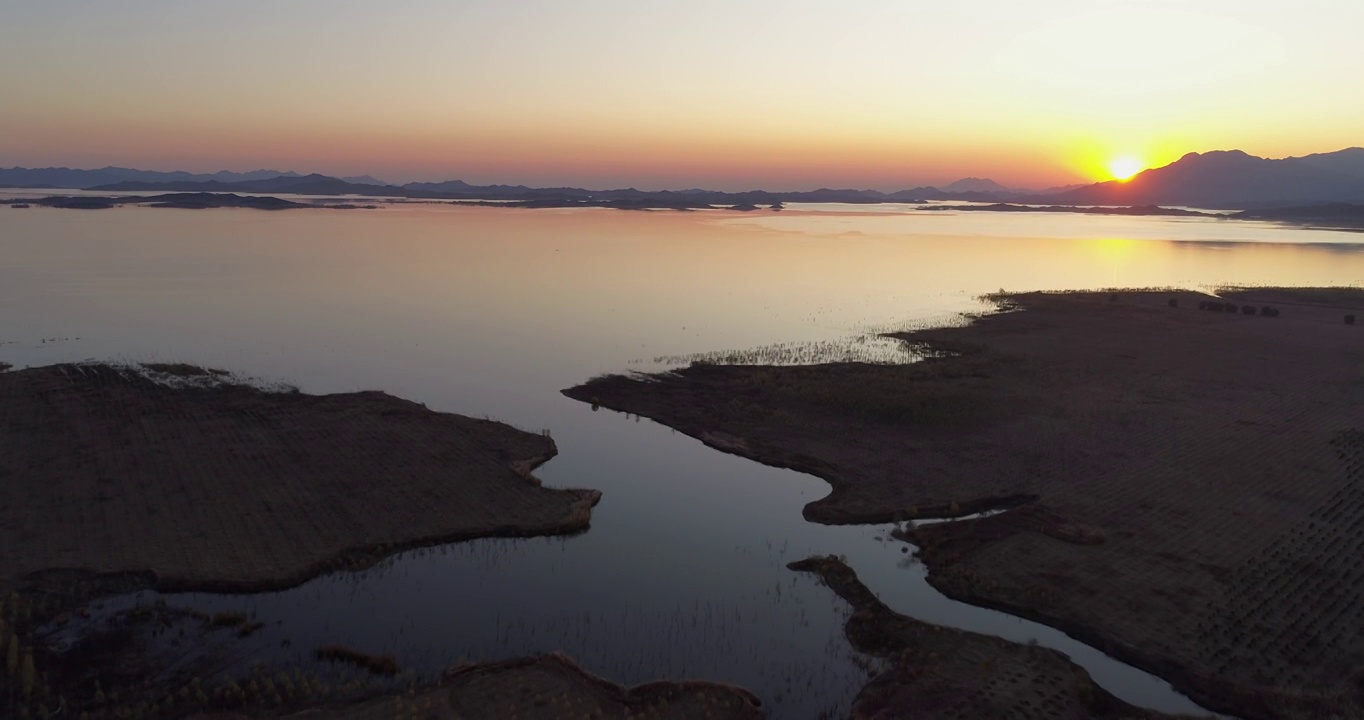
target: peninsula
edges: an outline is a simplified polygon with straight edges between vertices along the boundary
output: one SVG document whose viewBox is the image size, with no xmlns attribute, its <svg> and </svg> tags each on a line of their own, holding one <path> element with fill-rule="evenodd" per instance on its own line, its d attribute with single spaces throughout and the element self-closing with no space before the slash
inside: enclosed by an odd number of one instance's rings
<svg viewBox="0 0 1364 720">
<path fill-rule="evenodd" d="M 930 525 L 910 531 L 933 585 L 949 596 L 1048 623 L 1124 661 L 1160 675 L 1203 706 L 1251 719 L 1364 716 L 1364 561 L 1364 332 L 1352 321 L 1364 311 L 1364 290 L 1225 290 L 1216 298 L 1184 290 L 1016 294 L 993 297 L 1002 310 L 966 325 L 899 334 L 934 358 L 909 365 L 844 364 L 794 367 L 696 365 L 656 376 L 604 376 L 564 392 L 575 399 L 657 420 L 721 450 L 818 475 L 833 485 L 831 494 L 806 506 L 805 517 L 823 523 L 891 522 L 1013 508 L 983 519 Z"/>
</svg>

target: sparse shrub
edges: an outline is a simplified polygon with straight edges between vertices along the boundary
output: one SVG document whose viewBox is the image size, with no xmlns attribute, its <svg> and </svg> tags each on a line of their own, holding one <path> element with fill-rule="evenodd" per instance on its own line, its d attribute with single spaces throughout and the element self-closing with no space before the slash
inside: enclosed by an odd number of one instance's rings
<svg viewBox="0 0 1364 720">
<path fill-rule="evenodd" d="M 1356 316 L 1352 314 L 1344 315 L 1344 320 L 1345 324 L 1350 325 L 1355 324 Z"/>
<path fill-rule="evenodd" d="M 1246 315 L 1252 315 L 1256 314 L 1256 308 L 1250 305 L 1246 305 L 1241 307 L 1241 312 Z"/>
<path fill-rule="evenodd" d="M 1239 311 L 1238 306 L 1234 303 L 1224 303 L 1223 308 L 1224 312 L 1229 313 L 1235 313 Z"/>
<path fill-rule="evenodd" d="M 1178 307 L 1179 303 L 1178 298 L 1169 298 L 1168 303 L 1169 307 L 1174 308 Z"/>
<path fill-rule="evenodd" d="M 1267 306 L 1263 306 L 1260 311 L 1261 316 L 1268 317 L 1278 317 L 1278 310 Z"/>
</svg>

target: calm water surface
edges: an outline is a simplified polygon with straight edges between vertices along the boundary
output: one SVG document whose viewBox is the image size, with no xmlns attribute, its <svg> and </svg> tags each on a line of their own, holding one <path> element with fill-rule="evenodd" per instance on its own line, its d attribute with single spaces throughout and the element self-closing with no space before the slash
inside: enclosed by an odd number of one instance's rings
<svg viewBox="0 0 1364 720">
<path fill-rule="evenodd" d="M 974 297 L 997 290 L 1240 284 L 1349 285 L 1364 275 L 1364 235 L 1212 220 L 964 213 L 849 212 L 835 205 L 764 214 L 527 210 L 415 205 L 368 211 L 186 211 L 129 207 L 97 212 L 0 208 L 0 360 L 20 366 L 89 359 L 190 361 L 295 384 L 309 393 L 379 388 L 433 407 L 551 431 L 562 453 L 537 473 L 550 485 L 599 487 L 605 494 L 588 533 L 573 538 L 477 541 L 402 554 L 369 571 L 328 575 L 286 592 L 234 597 L 190 595 L 173 599 L 208 609 L 249 609 L 271 625 L 255 639 L 262 654 L 303 657 L 321 643 L 345 642 L 373 652 L 392 652 L 407 666 L 430 672 L 453 662 L 563 649 L 592 670 L 627 684 L 658 678 L 696 677 L 734 682 L 754 690 L 779 718 L 842 714 L 867 676 L 868 660 L 850 649 L 840 631 L 848 609 L 827 590 L 783 565 L 811 554 L 840 553 L 890 606 L 926 620 L 1056 647 L 1085 665 L 1103 687 L 1134 703 L 1177 712 L 1197 709 L 1160 680 L 1119 664 L 1047 627 L 945 600 L 923 582 L 923 569 L 878 527 L 821 527 L 802 521 L 801 506 L 828 493 L 822 480 L 720 454 L 666 428 L 566 400 L 557 391 L 602 372 L 656 368 L 690 354 L 766 347 L 762 358 L 895 357 L 894 346 L 866 341 L 867 334 L 945 320 L 982 307 Z"/>
</svg>

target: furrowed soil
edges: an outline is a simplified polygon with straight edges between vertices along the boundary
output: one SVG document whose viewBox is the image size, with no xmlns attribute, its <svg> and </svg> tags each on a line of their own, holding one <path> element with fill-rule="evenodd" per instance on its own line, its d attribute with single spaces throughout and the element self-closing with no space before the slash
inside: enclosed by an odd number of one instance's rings
<svg viewBox="0 0 1364 720">
<path fill-rule="evenodd" d="M 832 524 L 958 516 L 996 507 L 1017 508 L 985 519 L 925 526 L 912 531 L 933 584 L 951 597 L 1049 623 L 1113 655 L 1165 677 L 1203 706 L 1249 718 L 1364 717 L 1364 324 L 1346 324 L 1345 315 L 1364 315 L 1364 292 L 1348 289 L 1259 289 L 1222 292 L 1220 298 L 1189 292 L 1037 293 L 995 297 L 1004 310 L 960 327 L 936 328 L 896 336 L 942 356 L 907 366 L 849 364 L 797 367 L 730 367 L 699 365 L 659 375 L 598 378 L 564 393 L 585 402 L 652 418 L 727 452 L 819 475 L 834 487 L 829 496 L 805 507 L 807 519 Z M 1209 302 L 1234 305 L 1234 311 L 1199 309 Z"/>
<path fill-rule="evenodd" d="M 423 406 L 378 392 L 326 395 L 268 392 L 242 385 L 171 388 L 125 368 L 102 365 L 59 365 L 0 373 L 0 586 L 46 586 L 75 577 L 141 577 L 158 589 L 246 591 L 294 585 L 340 563 L 415 544 L 489 536 L 520 536 L 576 532 L 587 528 L 597 491 L 544 488 L 530 471 L 557 453 L 552 439 L 495 422 L 430 411 Z"/>
<path fill-rule="evenodd" d="M 855 649 L 888 661 L 891 667 L 873 678 L 854 701 L 849 720 L 875 720 L 954 718 L 994 718 L 1016 720 L 1153 720 L 1176 717 L 1131 706 L 1094 685 L 1089 675 L 1060 652 L 1042 647 L 1017 644 L 996 637 L 942 627 L 897 614 L 880 602 L 847 565 L 833 557 L 817 557 L 789 564 L 790 569 L 812 573 L 854 608 L 844 631 Z"/>
</svg>

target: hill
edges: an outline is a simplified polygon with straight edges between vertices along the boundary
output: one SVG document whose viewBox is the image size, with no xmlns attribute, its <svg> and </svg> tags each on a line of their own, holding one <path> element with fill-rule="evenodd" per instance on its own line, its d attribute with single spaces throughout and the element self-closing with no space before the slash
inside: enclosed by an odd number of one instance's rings
<svg viewBox="0 0 1364 720">
<path fill-rule="evenodd" d="M 394 186 L 351 183 L 341 179 L 318 174 L 311 174 L 305 176 L 285 175 L 267 179 L 240 182 L 202 181 L 127 181 L 98 186 L 89 189 L 104 192 L 149 192 L 154 191 L 193 192 L 281 193 L 307 195 L 360 195 L 390 197 L 409 197 L 409 193 L 400 187 Z"/>
<path fill-rule="evenodd" d="M 1319 153 L 1295 158 L 1301 163 L 1322 169 L 1356 176 L 1364 177 L 1364 148 L 1354 147 L 1330 153 Z"/>
<path fill-rule="evenodd" d="M 944 193 L 957 193 L 972 192 L 1006 194 L 1013 193 L 1010 189 L 990 179 L 969 177 L 961 179 L 940 188 Z"/>
<path fill-rule="evenodd" d="M 1341 203 L 1364 204 L 1364 148 L 1352 147 L 1340 151 L 1269 160 L 1236 150 L 1189 154 L 1164 167 L 1146 170 L 1127 182 L 1114 181 L 1029 192 L 1009 189 L 990 179 L 967 177 L 941 187 L 923 186 L 891 192 L 869 189 L 827 188 L 805 191 L 763 191 L 725 192 L 701 189 L 651 191 L 627 188 L 597 190 L 573 187 L 536 188 L 525 185 L 477 185 L 456 179 L 439 182 L 414 182 L 399 186 L 384 183 L 369 175 L 338 177 L 265 170 L 203 174 L 150 171 L 113 167 L 90 170 L 63 168 L 0 168 L 0 186 L 74 188 L 114 192 L 217 192 L 322 195 L 358 195 L 408 198 L 513 201 L 539 207 L 587 204 L 620 207 L 652 207 L 759 206 L 780 203 L 919 203 L 942 200 L 1042 205 L 1173 206 L 1236 209 L 1257 209 Z"/>
<path fill-rule="evenodd" d="M 1046 201 L 1051 204 L 1098 205 L 1176 205 L 1233 209 L 1340 202 L 1364 202 L 1364 176 L 1345 173 L 1322 165 L 1346 167 L 1352 162 L 1352 156 L 1338 153 L 1307 158 L 1264 159 L 1238 150 L 1188 154 L 1168 166 L 1144 171 L 1127 182 L 1115 181 L 1104 182 L 1049 196 Z"/>
<path fill-rule="evenodd" d="M 173 182 L 221 182 L 225 183 L 263 180 L 280 177 L 297 177 L 297 173 L 263 169 L 241 173 L 226 171 L 203 174 L 198 174 L 181 171 L 162 172 L 110 166 L 97 169 L 74 169 L 65 167 L 27 168 L 18 167 L 0 168 L 0 187 L 32 187 L 74 189 L 87 189 L 103 185 L 126 182 L 168 183 Z"/>
</svg>

